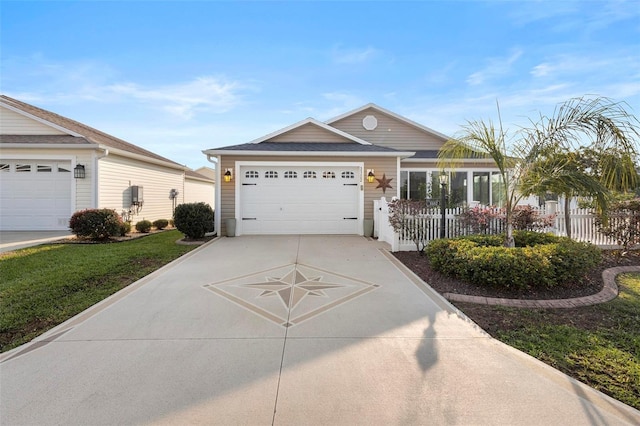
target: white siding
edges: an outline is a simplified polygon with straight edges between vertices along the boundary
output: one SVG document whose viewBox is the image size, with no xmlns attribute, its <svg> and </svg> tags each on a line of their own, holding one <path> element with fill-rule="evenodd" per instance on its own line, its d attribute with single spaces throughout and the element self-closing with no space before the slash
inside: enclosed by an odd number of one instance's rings
<svg viewBox="0 0 640 426">
<path fill-rule="evenodd" d="M 215 208 L 215 204 L 214 200 L 215 196 L 214 189 L 214 184 L 211 182 L 207 182 L 191 179 L 186 176 L 184 188 L 184 203 L 190 203 L 203 202 L 208 204 L 213 208 Z"/>
<path fill-rule="evenodd" d="M 65 135 L 63 132 L 33 119 L 26 117 L 9 109 L 0 106 L 0 130 L 2 134 L 11 135 Z"/>
<path fill-rule="evenodd" d="M 168 197 L 172 188 L 180 191 L 175 204 L 182 204 L 184 195 L 184 171 L 146 163 L 115 155 L 110 155 L 99 160 L 99 208 L 107 208 L 114 209 L 119 213 L 129 210 L 131 198 L 130 186 L 142 186 L 144 203 L 139 211 L 134 211 L 130 221 L 134 223 L 144 219 L 152 221 L 159 219 L 171 219 L 173 201 Z"/>
</svg>

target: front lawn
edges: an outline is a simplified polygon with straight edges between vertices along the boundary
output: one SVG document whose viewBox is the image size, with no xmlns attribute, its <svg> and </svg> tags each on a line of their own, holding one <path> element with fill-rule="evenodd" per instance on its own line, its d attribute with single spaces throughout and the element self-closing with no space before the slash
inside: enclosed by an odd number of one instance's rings
<svg viewBox="0 0 640 426">
<path fill-rule="evenodd" d="M 455 304 L 468 316 L 496 338 L 535 357 L 569 375 L 635 408 L 640 410 L 640 274 L 623 274 L 617 280 L 620 291 L 619 297 L 605 304 L 569 309 L 527 309 L 496 307 L 463 303 Z"/>
<path fill-rule="evenodd" d="M 48 244 L 6 253 L 0 257 L 0 352 L 6 351 L 29 341 L 146 275 L 195 248 L 195 247 L 174 244 L 183 235 L 175 230 L 159 233 L 126 242 L 102 244 Z"/>
</svg>

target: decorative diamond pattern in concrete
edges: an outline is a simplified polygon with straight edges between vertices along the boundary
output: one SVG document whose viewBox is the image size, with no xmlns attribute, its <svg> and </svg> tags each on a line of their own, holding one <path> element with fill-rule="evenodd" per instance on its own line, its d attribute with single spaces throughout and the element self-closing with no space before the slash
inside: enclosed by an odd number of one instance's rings
<svg viewBox="0 0 640 426">
<path fill-rule="evenodd" d="M 311 266 L 299 264 L 291 264 L 207 285 L 205 288 L 268 320 L 285 327 L 290 327 L 317 316 L 379 287 L 379 285 L 337 274 Z"/>
</svg>

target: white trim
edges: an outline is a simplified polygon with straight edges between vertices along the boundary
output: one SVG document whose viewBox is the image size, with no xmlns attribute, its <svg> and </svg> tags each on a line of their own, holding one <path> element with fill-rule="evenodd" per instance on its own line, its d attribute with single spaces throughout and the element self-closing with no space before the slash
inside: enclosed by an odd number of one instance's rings
<svg viewBox="0 0 640 426">
<path fill-rule="evenodd" d="M 359 213 L 358 224 L 358 235 L 363 235 L 364 231 L 363 225 L 364 213 L 364 189 L 362 185 L 364 177 L 364 162 L 307 162 L 293 161 L 289 162 L 283 161 L 277 161 L 273 162 L 265 161 L 235 161 L 234 168 L 235 204 L 236 236 L 242 235 L 242 223 L 240 211 L 240 167 L 249 166 L 289 166 L 302 167 L 307 166 L 311 167 L 318 166 L 337 167 L 341 166 L 352 167 L 359 167 L 361 172 L 361 184 L 359 193 L 358 208 Z"/>
<path fill-rule="evenodd" d="M 490 163 L 495 161 L 490 158 L 484 159 L 470 158 L 468 159 L 460 159 L 462 165 L 478 163 Z M 439 159 L 437 158 L 406 158 L 401 161 L 406 162 L 432 162 L 437 163 Z"/>
<path fill-rule="evenodd" d="M 0 101 L 0 105 L 6 108 L 33 120 L 62 132 L 66 133 L 73 136 L 80 137 L 84 137 L 84 136 L 73 131 L 53 123 L 49 121 L 36 116 L 21 109 L 6 103 L 6 101 Z"/>
<path fill-rule="evenodd" d="M 363 106 L 328 120 L 324 122 L 329 125 L 347 117 L 351 116 L 370 108 L 379 112 L 385 114 L 420 130 L 447 140 L 451 139 L 450 137 L 414 121 L 379 106 L 373 103 L 370 103 Z"/>
<path fill-rule="evenodd" d="M 371 143 L 342 131 L 317 120 L 310 117 L 306 119 L 298 122 L 286 127 L 249 142 L 255 144 L 263 142 L 267 140 L 308 124 L 313 124 L 323 129 L 357 143 L 364 145 L 371 145 Z"/>
<path fill-rule="evenodd" d="M 204 150 L 203 153 L 210 155 L 247 156 L 289 156 L 312 157 L 328 156 L 337 157 L 408 157 L 416 154 L 415 152 L 401 151 L 378 151 L 374 152 L 356 151 L 265 151 L 253 150 L 249 151 L 239 150 L 218 150 L 212 149 L 210 150 Z"/>
</svg>

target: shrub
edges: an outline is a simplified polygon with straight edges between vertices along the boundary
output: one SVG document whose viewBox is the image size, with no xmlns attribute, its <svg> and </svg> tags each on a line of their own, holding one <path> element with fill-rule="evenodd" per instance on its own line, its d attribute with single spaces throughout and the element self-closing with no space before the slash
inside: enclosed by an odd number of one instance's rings
<svg viewBox="0 0 640 426">
<path fill-rule="evenodd" d="M 516 247 L 523 247 L 541 245 L 548 244 L 552 244 L 558 242 L 558 237 L 550 233 L 544 233 L 532 231 L 516 230 L 513 234 Z"/>
<path fill-rule="evenodd" d="M 111 237 L 120 235 L 121 225 L 122 222 L 115 210 L 107 209 L 89 209 L 75 212 L 70 219 L 69 223 L 69 227 L 74 234 L 79 237 L 100 240 L 107 239 Z"/>
<path fill-rule="evenodd" d="M 175 227 L 187 237 L 192 239 L 204 237 L 206 232 L 213 232 L 214 220 L 214 211 L 208 204 L 201 202 L 197 203 L 187 203 L 176 206 L 174 213 L 174 221 Z"/>
<path fill-rule="evenodd" d="M 143 233 L 147 233 L 151 230 L 152 224 L 149 220 L 141 220 L 143 221 L 138 221 L 135 226 L 136 230 L 139 232 Z"/>
<path fill-rule="evenodd" d="M 502 246 L 503 238 L 488 236 L 468 236 L 449 240 L 445 239 L 433 241 L 425 250 L 433 269 L 444 274 L 481 285 L 509 288 L 524 289 L 530 287 L 552 287 L 581 277 L 600 262 L 601 254 L 599 249 L 591 244 L 576 242 L 570 239 L 546 234 L 535 237 L 530 233 L 517 232 L 514 236 L 519 247 L 509 248 Z M 540 244 L 533 243 L 540 240 Z"/>
<path fill-rule="evenodd" d="M 155 221 L 154 220 L 153 225 L 156 229 L 161 230 L 167 227 L 169 223 L 169 221 L 165 219 L 159 219 Z"/>
<path fill-rule="evenodd" d="M 121 222 L 120 231 L 120 236 L 127 236 L 125 235 L 131 232 L 131 223 L 127 221 L 123 221 L 125 222 Z"/>
</svg>

